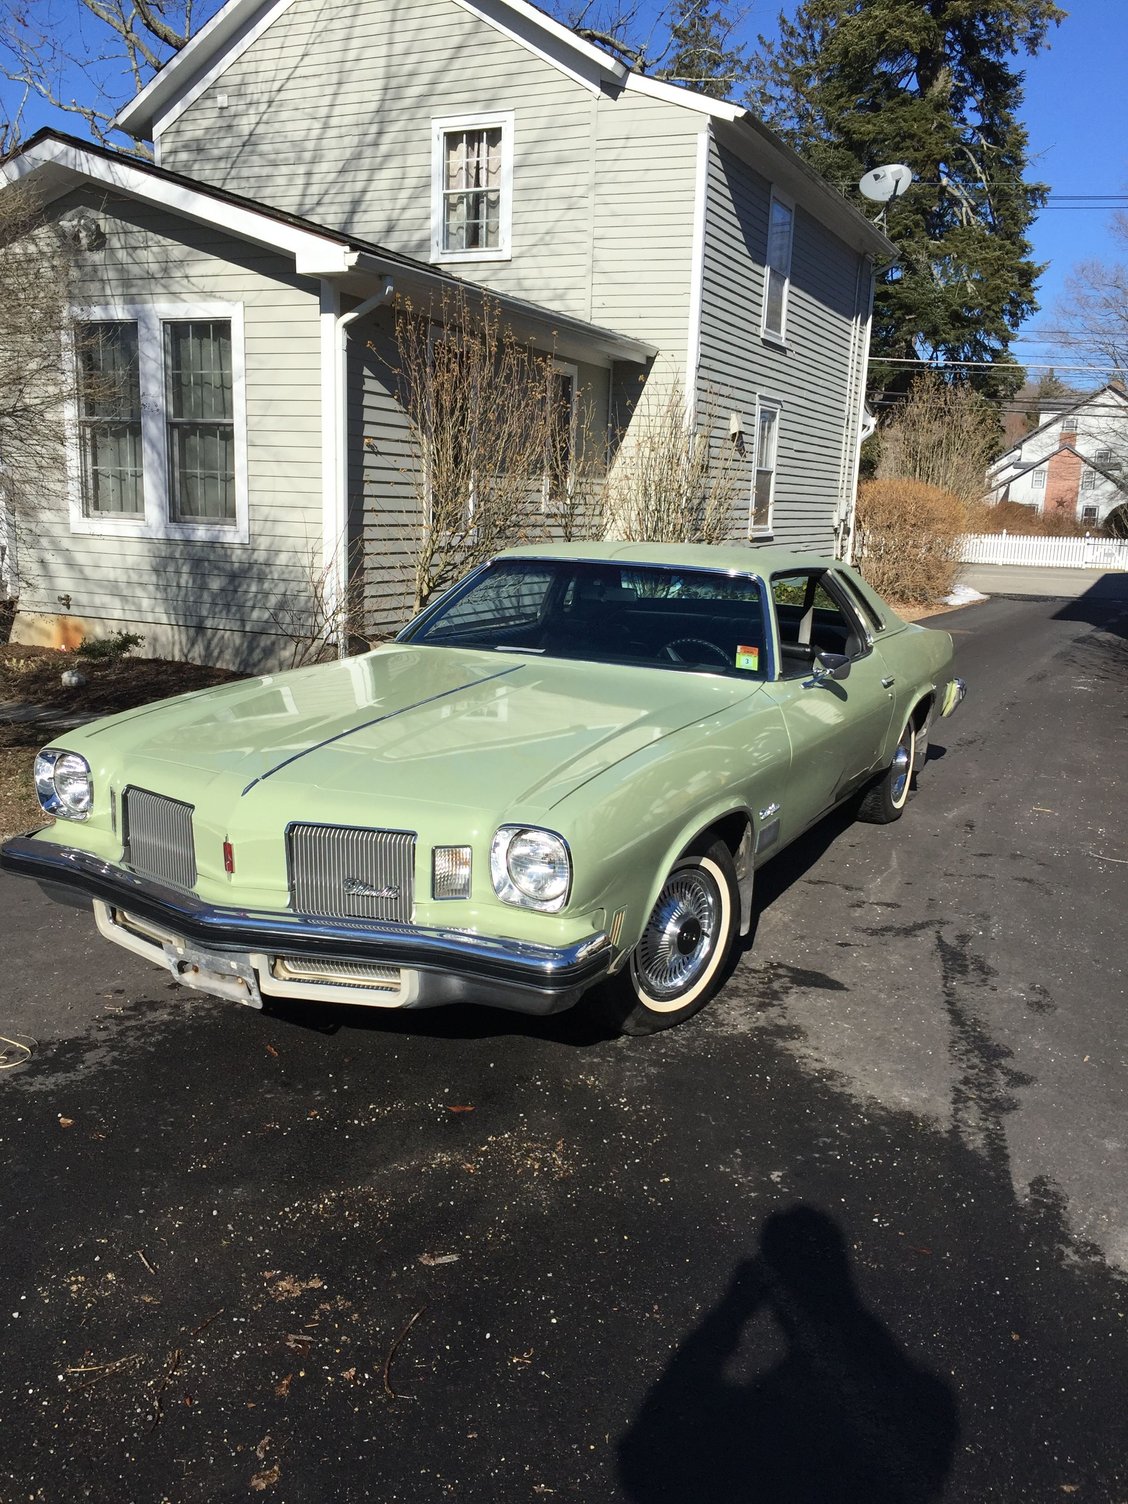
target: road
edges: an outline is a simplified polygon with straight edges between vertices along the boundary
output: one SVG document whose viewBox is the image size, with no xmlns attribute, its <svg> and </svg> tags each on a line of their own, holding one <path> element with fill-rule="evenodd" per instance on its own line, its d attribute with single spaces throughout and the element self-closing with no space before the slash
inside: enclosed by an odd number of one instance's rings
<svg viewBox="0 0 1128 1504">
<path fill-rule="evenodd" d="M 723 996 L 692 1024 L 650 1040 L 607 1040 L 583 1012 L 541 1022 L 478 1010 L 408 1016 L 261 1014 L 199 999 L 96 938 L 85 915 L 49 906 L 31 886 L 0 880 L 4 1034 L 36 1038 L 28 1063 L 0 1075 L 3 1229 L 0 1501 L 429 1501 L 612 1500 L 629 1504 L 1113 1500 L 1128 1498 L 1124 1376 L 1128 1369 L 1128 942 L 1124 927 L 1128 834 L 1123 792 L 1128 603 L 1115 592 L 1066 601 L 997 599 L 946 616 L 971 694 L 940 730 L 906 818 L 888 829 L 831 820 L 761 874 L 756 932 Z"/>
</svg>

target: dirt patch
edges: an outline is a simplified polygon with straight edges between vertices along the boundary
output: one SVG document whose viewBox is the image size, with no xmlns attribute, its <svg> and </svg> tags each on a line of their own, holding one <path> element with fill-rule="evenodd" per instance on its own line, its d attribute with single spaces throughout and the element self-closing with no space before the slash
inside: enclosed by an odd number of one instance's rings
<svg viewBox="0 0 1128 1504">
<path fill-rule="evenodd" d="M 32 784 L 31 768 L 35 752 L 50 740 L 64 735 L 53 716 L 107 715 L 153 701 L 230 682 L 243 676 L 226 669 L 190 663 L 127 656 L 101 660 L 39 646 L 0 644 L 0 703 L 35 706 L 40 713 L 32 718 L 6 722 L 0 714 L 0 840 L 45 823 Z M 63 687 L 60 676 L 69 669 L 76 669 L 87 682 L 72 688 Z"/>
</svg>

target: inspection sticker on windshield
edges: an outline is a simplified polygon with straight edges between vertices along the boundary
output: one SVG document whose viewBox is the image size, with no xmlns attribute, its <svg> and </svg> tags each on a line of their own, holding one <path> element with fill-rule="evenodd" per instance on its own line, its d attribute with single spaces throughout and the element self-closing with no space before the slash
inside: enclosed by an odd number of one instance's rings
<svg viewBox="0 0 1128 1504">
<path fill-rule="evenodd" d="M 739 669 L 751 671 L 757 671 L 759 666 L 759 650 L 758 646 L 737 645 L 735 655 L 735 666 Z"/>
</svg>

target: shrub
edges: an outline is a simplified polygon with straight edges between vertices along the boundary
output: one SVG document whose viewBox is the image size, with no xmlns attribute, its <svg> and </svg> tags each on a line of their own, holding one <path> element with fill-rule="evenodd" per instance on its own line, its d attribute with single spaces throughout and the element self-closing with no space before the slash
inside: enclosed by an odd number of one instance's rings
<svg viewBox="0 0 1128 1504">
<path fill-rule="evenodd" d="M 859 486 L 857 514 L 857 557 L 859 569 L 875 590 L 888 599 L 906 605 L 926 604 L 942 598 L 952 590 L 960 567 L 960 539 L 968 529 L 970 507 L 959 496 L 921 481 L 889 478 L 866 481 Z"/>
<path fill-rule="evenodd" d="M 75 651 L 77 655 L 90 659 L 103 660 L 114 660 L 123 657 L 133 649 L 142 645 L 144 641 L 144 636 L 123 630 L 101 639 L 84 638 Z"/>
<path fill-rule="evenodd" d="M 972 531 L 991 533 L 1004 531 L 1024 535 L 1047 536 L 1082 536 L 1088 529 L 1072 515 L 1061 511 L 1040 512 L 1033 507 L 1010 501 L 1004 501 L 994 504 L 984 504 L 977 513 Z"/>
</svg>

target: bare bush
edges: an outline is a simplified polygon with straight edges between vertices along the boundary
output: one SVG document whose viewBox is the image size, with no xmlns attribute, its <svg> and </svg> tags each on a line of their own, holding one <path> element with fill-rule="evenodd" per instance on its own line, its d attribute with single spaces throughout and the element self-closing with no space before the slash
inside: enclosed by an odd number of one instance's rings
<svg viewBox="0 0 1128 1504">
<path fill-rule="evenodd" d="M 396 311 L 397 367 L 393 370 L 416 449 L 416 463 L 406 472 L 417 501 L 418 532 L 413 549 L 415 610 L 500 549 L 557 535 L 578 536 L 590 525 L 591 490 L 579 469 L 572 405 L 563 411 L 551 357 L 518 339 L 493 298 L 472 311 L 464 291 L 448 291 L 437 306 L 423 312 L 405 299 Z"/>
<path fill-rule="evenodd" d="M 364 634 L 364 583 L 358 569 L 350 567 L 345 590 L 338 589 L 333 568 L 323 563 L 318 550 L 311 550 L 308 556 L 304 588 L 275 599 L 267 605 L 267 613 L 277 629 L 290 645 L 289 668 L 300 667 L 338 658 L 346 647 L 350 651 L 364 650 L 370 645 Z"/>
<path fill-rule="evenodd" d="M 23 531 L 34 527 L 42 497 L 62 487 L 65 462 L 64 400 L 68 375 L 64 353 L 72 269 L 70 247 L 60 228 L 44 220 L 36 195 L 25 185 L 14 182 L 0 192 L 0 555 L 6 555 Z M 6 575 L 12 565 L 9 557 L 0 558 Z"/>
<path fill-rule="evenodd" d="M 604 507 L 612 533 L 628 541 L 720 543 L 732 536 L 734 511 L 742 473 L 727 449 L 715 444 L 712 430 L 688 420 L 683 390 L 675 382 L 663 400 L 646 411 L 606 482 Z"/>
<path fill-rule="evenodd" d="M 1042 512 L 1033 507 L 1010 501 L 984 505 L 973 509 L 968 530 L 985 533 L 1006 532 L 1034 536 L 1082 536 L 1091 529 L 1078 521 L 1075 515 L 1058 509 Z"/>
<path fill-rule="evenodd" d="M 968 529 L 972 509 L 957 495 L 916 479 L 876 479 L 864 482 L 859 486 L 856 531 L 859 568 L 874 589 L 889 600 L 906 605 L 924 604 L 941 599 L 952 590 L 960 567 L 961 537 Z"/>
<path fill-rule="evenodd" d="M 984 494 L 986 468 L 999 452 L 1001 436 L 997 411 L 987 399 L 967 387 L 947 383 L 931 371 L 916 379 L 907 400 L 878 432 L 880 448 L 875 477 L 880 480 L 900 479 L 918 481 L 972 503 Z"/>
</svg>

